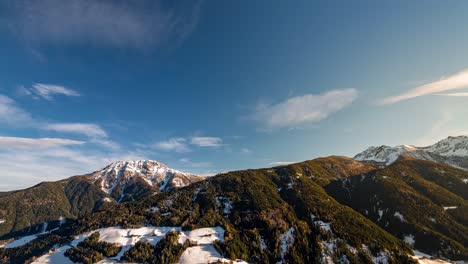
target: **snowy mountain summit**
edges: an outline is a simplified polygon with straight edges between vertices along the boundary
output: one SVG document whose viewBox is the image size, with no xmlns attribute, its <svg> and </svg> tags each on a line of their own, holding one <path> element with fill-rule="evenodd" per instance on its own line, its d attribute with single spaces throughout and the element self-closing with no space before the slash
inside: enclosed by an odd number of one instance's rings
<svg viewBox="0 0 468 264">
<path fill-rule="evenodd" d="M 444 156 L 449 156 L 468 157 L 468 136 L 460 136 L 456 137 L 449 137 L 446 139 L 442 140 L 431 146 L 425 148 L 426 151 L 438 154 Z"/>
<path fill-rule="evenodd" d="M 134 160 L 132 161 L 120 161 L 114 162 L 103 168 L 91 174 L 90 177 L 99 188 L 119 201 L 130 199 L 143 193 L 149 191 L 166 191 L 173 188 L 183 187 L 203 179 L 202 177 L 172 169 L 157 161 L 151 160 Z"/>
<path fill-rule="evenodd" d="M 399 157 L 407 157 L 427 160 L 444 163 L 448 165 L 466 170 L 468 170 L 468 136 L 458 136 L 456 137 L 449 137 L 438 142 L 433 145 L 425 147 L 419 147 L 408 145 L 400 145 L 395 147 L 391 147 L 383 145 L 377 147 L 373 146 L 355 156 L 354 159 L 360 161 L 372 162 L 387 166 L 395 162 Z"/>
</svg>

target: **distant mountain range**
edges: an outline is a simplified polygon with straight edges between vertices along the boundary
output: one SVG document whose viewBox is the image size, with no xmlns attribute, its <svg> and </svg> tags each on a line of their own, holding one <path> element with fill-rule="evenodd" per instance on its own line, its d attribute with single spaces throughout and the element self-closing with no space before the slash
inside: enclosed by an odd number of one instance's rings
<svg viewBox="0 0 468 264">
<path fill-rule="evenodd" d="M 0 248 L 0 263 L 19 263 L 57 259 L 64 263 L 74 260 L 89 263 L 98 261 L 155 262 L 167 261 L 171 263 L 193 259 L 215 261 L 241 260 L 251 263 L 413 263 L 427 259 L 429 255 L 448 260 L 460 261 L 468 259 L 468 165 L 468 137 L 462 136 L 448 138 L 428 147 L 401 146 L 393 147 L 383 146 L 370 148 L 352 158 L 331 156 L 278 167 L 230 172 L 205 178 L 171 169 L 156 161 L 118 161 L 88 175 L 76 176 L 57 182 L 42 183 L 28 189 L 0 194 L 0 234 L 4 240 L 4 248 Z M 215 230 L 216 238 L 205 232 L 191 242 L 186 240 L 189 230 L 193 233 Z M 90 236 L 92 232 L 101 232 L 101 239 Z M 144 235 L 128 235 L 141 233 L 140 227 L 146 227 Z M 173 234 L 166 230 L 180 230 Z"/>
<path fill-rule="evenodd" d="M 374 162 L 378 164 L 387 166 L 395 162 L 400 158 L 412 158 L 426 160 L 443 163 L 464 170 L 468 170 L 468 136 L 459 136 L 457 137 L 449 137 L 436 143 L 433 145 L 426 147 L 419 147 L 408 145 L 401 145 L 394 147 L 385 146 L 371 147 L 355 156 L 354 159 L 360 161 Z"/>
</svg>

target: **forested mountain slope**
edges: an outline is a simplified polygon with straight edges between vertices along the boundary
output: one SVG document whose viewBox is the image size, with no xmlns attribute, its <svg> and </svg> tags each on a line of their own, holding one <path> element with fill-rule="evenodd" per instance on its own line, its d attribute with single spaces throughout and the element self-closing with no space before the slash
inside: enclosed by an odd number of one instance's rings
<svg viewBox="0 0 468 264">
<path fill-rule="evenodd" d="M 191 185 L 187 187 L 147 197 L 138 201 L 122 204 L 115 204 L 39 238 L 24 246 L 13 249 L 7 249 L 3 252 L 5 261 L 15 261 L 27 259 L 44 254 L 54 245 L 67 243 L 75 236 L 85 232 L 108 226 L 136 227 L 141 226 L 180 226 L 183 230 L 219 226 L 225 230 L 224 241 L 216 244 L 217 251 L 227 259 L 240 259 L 254 263 L 317 263 L 326 261 L 358 263 L 373 263 L 384 259 L 390 263 L 411 263 L 411 250 L 409 246 L 357 212 L 339 203 L 324 190 L 320 183 L 338 178 L 352 177 L 353 173 L 368 172 L 371 167 L 359 164 L 349 159 L 337 157 L 330 158 L 267 169 L 248 170 L 225 173 Z M 350 166 L 344 166 L 349 162 Z"/>
<path fill-rule="evenodd" d="M 174 188 L 182 187 L 197 181 L 203 180 L 203 177 L 181 172 L 170 168 L 156 161 L 146 160 L 139 160 L 135 161 L 121 161 L 110 164 L 102 169 L 90 174 L 82 176 L 76 176 L 55 182 L 45 182 L 24 190 L 15 191 L 3 193 L 0 197 L 0 239 L 5 239 L 15 236 L 43 232 L 55 228 L 66 219 L 74 219 L 91 213 L 111 203 L 138 199 L 151 194 L 167 191 Z"/>
<path fill-rule="evenodd" d="M 385 168 L 358 175 L 345 179 L 334 181 L 326 187 L 327 192 L 341 203 L 346 204 L 370 219 L 389 232 L 411 244 L 417 249 L 429 254 L 452 259 L 468 259 L 466 247 L 468 243 L 468 204 L 466 200 L 468 193 L 467 183 L 468 173 L 443 164 L 422 160 L 406 160 L 402 159 Z"/>
</svg>

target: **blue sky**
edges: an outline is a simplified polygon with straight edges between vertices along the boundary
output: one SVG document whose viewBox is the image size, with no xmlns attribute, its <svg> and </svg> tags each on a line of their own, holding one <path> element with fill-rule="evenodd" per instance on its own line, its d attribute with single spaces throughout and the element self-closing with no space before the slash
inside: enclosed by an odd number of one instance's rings
<svg viewBox="0 0 468 264">
<path fill-rule="evenodd" d="M 0 190 L 23 188 L 45 180 L 54 180 L 95 170 L 114 160 L 131 159 L 156 159 L 176 169 L 205 174 L 237 169 L 263 167 L 335 154 L 352 156 L 371 145 L 391 145 L 404 144 L 427 145 L 450 135 L 467 134 L 468 64 L 467 3 L 463 1 L 300 1 L 291 2 L 251 1 L 141 1 L 131 4 L 127 1 L 23 1 L 3 1 L 0 5 L 0 163 L 2 168 Z"/>
</svg>

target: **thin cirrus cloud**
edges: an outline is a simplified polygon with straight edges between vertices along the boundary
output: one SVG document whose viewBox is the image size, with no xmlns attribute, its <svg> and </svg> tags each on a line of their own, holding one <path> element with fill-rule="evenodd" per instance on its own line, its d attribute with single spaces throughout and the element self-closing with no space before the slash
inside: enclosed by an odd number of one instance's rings
<svg viewBox="0 0 468 264">
<path fill-rule="evenodd" d="M 251 119 L 259 122 L 267 128 L 270 129 L 276 128 L 295 127 L 304 123 L 320 121 L 341 110 L 350 105 L 358 96 L 358 91 L 355 89 L 343 89 L 341 90 L 333 90 L 319 95 L 309 94 L 290 98 L 277 104 L 265 105 L 257 108 L 255 112 L 251 115 Z"/>
<path fill-rule="evenodd" d="M 218 147 L 222 146 L 222 139 L 218 137 L 192 137 L 191 140 L 191 144 L 194 145 L 201 147 Z"/>
<path fill-rule="evenodd" d="M 37 118 L 33 118 L 31 114 L 16 104 L 14 100 L 4 95 L 0 95 L 0 123 L 4 123 L 18 126 L 37 129 L 47 131 L 53 131 L 63 133 L 67 133 L 88 136 L 89 142 L 97 144 L 107 148 L 116 149 L 120 148 L 119 144 L 108 139 L 109 137 L 106 131 L 100 125 L 89 123 L 53 123 L 45 122 Z"/>
<path fill-rule="evenodd" d="M 86 142 L 74 140 L 59 138 L 34 138 L 12 137 L 0 137 L 0 148 L 5 149 L 3 148 L 26 149 L 42 149 L 60 147 L 74 145 L 80 145 Z"/>
<path fill-rule="evenodd" d="M 447 93 L 443 94 L 436 94 L 441 96 L 456 97 L 468 97 L 468 93 Z"/>
<path fill-rule="evenodd" d="M 189 145 L 201 147 L 214 147 L 212 148 L 220 147 L 224 145 L 222 139 L 218 137 L 192 137 L 188 139 L 181 137 L 174 137 L 167 140 L 158 142 L 151 146 L 154 149 L 166 151 L 171 151 L 179 153 L 183 153 L 192 151 Z"/>
<path fill-rule="evenodd" d="M 118 143 L 108 139 L 108 135 L 106 131 L 99 125 L 90 123 L 50 123 L 39 127 L 43 130 L 53 131 L 57 132 L 84 135 L 88 137 L 91 143 L 98 144 L 107 148 L 114 149 L 118 149 L 121 147 Z"/>
<path fill-rule="evenodd" d="M 39 127 L 40 129 L 48 131 L 53 131 L 63 133 L 68 133 L 73 134 L 82 135 L 87 136 L 90 143 L 94 143 L 109 149 L 117 150 L 121 148 L 121 145 L 118 143 L 109 139 L 107 132 L 99 125 L 90 123 L 47 123 Z"/>
<path fill-rule="evenodd" d="M 201 1 L 178 1 L 174 4 L 168 5 L 158 1 L 140 1 L 131 3 L 124 1 L 108 1 L 102 0 L 90 1 L 72 0 L 68 1 L 58 0 L 47 0 L 41 1 L 26 0 L 22 1 L 8 1 L 0 3 L 0 7 L 8 11 L 6 19 L 12 32 L 24 40 L 33 43 L 78 45 L 89 44 L 100 46 L 126 48 L 145 48 L 157 46 L 170 41 L 182 42 L 193 31 L 199 20 L 201 5 Z"/>
<path fill-rule="evenodd" d="M 12 124 L 16 124 L 28 122 L 32 120 L 30 113 L 29 113 L 18 106 L 14 100 L 9 97 L 2 95 L 0 95 L 0 122 L 8 123 Z"/>
<path fill-rule="evenodd" d="M 388 97 L 382 100 L 381 104 L 385 105 L 392 104 L 402 101 L 412 99 L 414 98 L 431 94 L 436 94 L 459 89 L 468 88 L 468 68 L 462 71 L 445 78 L 440 79 L 440 80 L 422 85 L 409 90 L 406 92 L 399 95 Z M 448 96 L 463 96 L 463 94 L 443 94 L 441 95 Z"/>
<path fill-rule="evenodd" d="M 59 95 L 77 97 L 81 95 L 78 92 L 69 88 L 63 86 L 50 84 L 36 83 L 30 88 L 20 87 L 18 90 L 20 94 L 32 96 L 32 97 L 37 99 L 42 98 L 50 101 L 54 99 L 54 96 Z"/>
<path fill-rule="evenodd" d="M 189 152 L 191 151 L 187 144 L 186 143 L 186 139 L 184 138 L 171 138 L 166 141 L 161 141 L 156 143 L 151 147 L 158 150 L 167 151 L 172 151 L 180 153 Z"/>
<path fill-rule="evenodd" d="M 85 135 L 89 137 L 96 138 L 105 138 L 109 136 L 107 134 L 99 125 L 87 123 L 50 123 L 52 124 L 47 124 L 42 127 L 43 130 L 49 130 L 51 131 L 62 132 L 80 134 Z"/>
</svg>

